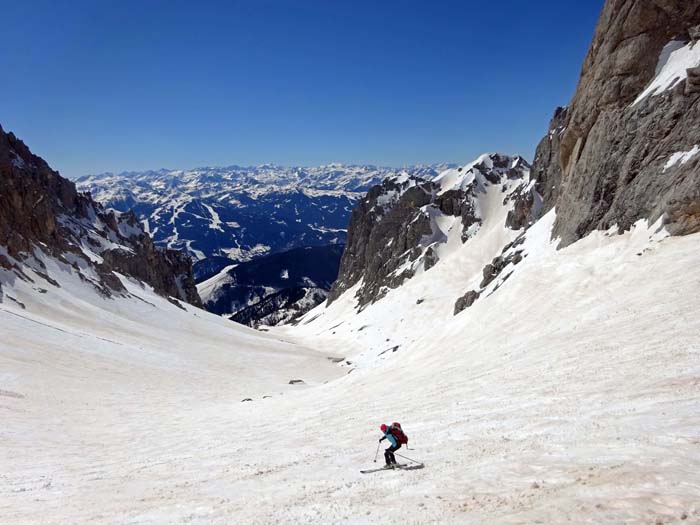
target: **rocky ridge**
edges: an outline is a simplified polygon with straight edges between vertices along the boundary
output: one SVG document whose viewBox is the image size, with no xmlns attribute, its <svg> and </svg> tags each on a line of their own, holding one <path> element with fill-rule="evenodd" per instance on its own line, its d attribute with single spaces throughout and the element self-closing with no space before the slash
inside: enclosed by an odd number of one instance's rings
<svg viewBox="0 0 700 525">
<path fill-rule="evenodd" d="M 200 300 L 193 282 L 190 259 L 178 251 L 157 249 L 148 235 L 143 231 L 134 214 L 109 211 L 93 200 L 89 194 L 78 192 L 74 183 L 62 177 L 41 158 L 31 153 L 28 147 L 12 133 L 5 133 L 0 126 L 0 267 L 3 271 L 3 279 L 31 280 L 22 267 L 29 266 L 52 286 L 59 284 L 47 274 L 42 258 L 48 255 L 69 268 L 107 297 L 127 292 L 117 273 L 133 277 L 150 285 L 160 294 L 200 306 Z"/>
<path fill-rule="evenodd" d="M 387 179 L 370 190 L 365 198 L 354 209 L 350 220 L 347 245 L 341 261 L 338 280 L 334 284 L 328 298 L 329 304 L 351 288 L 359 284 L 356 294 L 360 308 L 380 299 L 391 289 L 399 286 L 418 272 L 429 271 L 439 260 L 439 251 L 453 233 L 455 219 L 458 219 L 459 236 L 462 244 L 478 233 L 484 214 L 479 198 L 490 186 L 498 186 L 503 194 L 504 205 L 520 194 L 529 183 L 529 165 L 521 156 L 512 157 L 495 153 L 485 155 L 465 166 L 444 171 L 437 178 L 429 179 L 406 175 Z"/>
</svg>

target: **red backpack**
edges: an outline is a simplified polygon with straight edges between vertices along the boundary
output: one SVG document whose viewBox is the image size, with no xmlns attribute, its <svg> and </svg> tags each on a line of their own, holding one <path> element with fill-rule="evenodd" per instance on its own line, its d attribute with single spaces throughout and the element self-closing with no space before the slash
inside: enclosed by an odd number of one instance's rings
<svg viewBox="0 0 700 525">
<path fill-rule="evenodd" d="M 390 429 L 391 434 L 396 438 L 398 444 L 407 445 L 408 441 L 408 438 L 402 429 L 400 423 L 396 422 L 391 424 Z"/>
</svg>

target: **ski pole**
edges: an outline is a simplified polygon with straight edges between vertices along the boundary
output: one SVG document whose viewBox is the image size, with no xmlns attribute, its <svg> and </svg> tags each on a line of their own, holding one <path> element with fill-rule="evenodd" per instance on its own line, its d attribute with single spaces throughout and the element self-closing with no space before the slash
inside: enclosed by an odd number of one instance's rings
<svg viewBox="0 0 700 525">
<path fill-rule="evenodd" d="M 378 453 L 380 446 L 381 443 L 378 443 L 377 450 L 375 454 L 375 457 L 373 461 L 374 462 L 376 463 L 377 459 Z"/>
<path fill-rule="evenodd" d="M 417 461 L 402 455 L 395 452 L 394 454 L 402 458 L 413 462 L 420 465 L 421 464 L 422 464 L 421 462 Z"/>
</svg>

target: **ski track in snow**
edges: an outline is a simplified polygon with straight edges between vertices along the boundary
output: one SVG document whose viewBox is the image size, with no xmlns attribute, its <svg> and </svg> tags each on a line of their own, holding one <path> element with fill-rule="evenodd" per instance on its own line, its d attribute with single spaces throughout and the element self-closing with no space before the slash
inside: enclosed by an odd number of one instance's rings
<svg viewBox="0 0 700 525">
<path fill-rule="evenodd" d="M 641 225 L 623 237 L 597 232 L 560 252 L 547 242 L 552 215 L 528 231 L 528 255 L 505 285 L 457 316 L 450 315 L 456 291 L 462 294 L 511 233 L 486 220 L 478 235 L 463 246 L 449 237 L 438 264 L 354 317 L 349 293 L 327 309 L 320 307 L 306 315 L 315 322 L 258 333 L 190 307 L 186 313 L 138 285 L 125 280 L 131 293 L 145 300 L 100 298 L 71 275 L 49 264 L 47 271 L 62 284 L 38 295 L 27 282 L 3 280 L 4 301 L 0 305 L 0 440 L 0 522 L 16 524 L 111 523 L 635 523 L 700 522 L 700 319 L 697 314 L 700 291 L 697 262 L 700 235 L 663 239 Z M 425 469 L 360 474 L 358 470 L 372 467 L 381 422 L 401 421 L 415 449 L 398 452 L 425 462 Z M 399 350 L 378 356 L 380 345 L 401 344 Z M 333 364 L 327 357 L 344 357 L 354 364 Z M 304 379 L 306 385 L 288 385 L 290 379 Z M 25 311 L 6 297 L 25 303 Z"/>
</svg>

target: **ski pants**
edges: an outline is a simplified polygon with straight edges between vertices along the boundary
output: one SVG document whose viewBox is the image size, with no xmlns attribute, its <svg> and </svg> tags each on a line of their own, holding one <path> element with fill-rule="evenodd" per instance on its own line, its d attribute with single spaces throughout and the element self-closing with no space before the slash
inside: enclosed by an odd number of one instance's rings
<svg viewBox="0 0 700 525">
<path fill-rule="evenodd" d="M 396 460 L 394 454 L 394 452 L 401 448 L 401 444 L 397 443 L 396 445 L 393 445 L 386 449 L 384 454 L 386 462 L 387 465 L 392 464 L 396 464 Z"/>
</svg>

